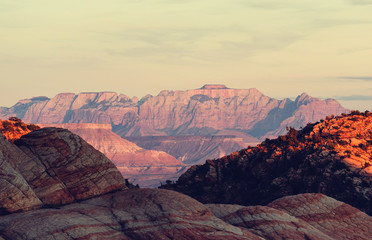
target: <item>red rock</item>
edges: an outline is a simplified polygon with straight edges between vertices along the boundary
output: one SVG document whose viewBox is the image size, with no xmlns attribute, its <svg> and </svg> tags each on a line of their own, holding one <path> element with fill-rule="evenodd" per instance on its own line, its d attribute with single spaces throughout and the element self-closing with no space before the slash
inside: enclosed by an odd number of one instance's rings
<svg viewBox="0 0 372 240">
<path fill-rule="evenodd" d="M 10 213 L 21 211 L 25 211 L 38 208 L 42 205 L 39 199 L 23 177 L 17 170 L 16 162 L 21 161 L 28 159 L 28 157 L 20 150 L 15 146 L 6 140 L 4 136 L 0 132 L 0 215 Z"/>
<path fill-rule="evenodd" d="M 59 205 L 89 198 L 109 192 L 125 188 L 123 178 L 112 162 L 107 159 L 104 155 L 95 149 L 78 136 L 67 130 L 54 128 L 44 128 L 25 135 L 14 143 L 30 158 L 20 159 L 15 163 L 19 171 L 45 205 Z"/>
<path fill-rule="evenodd" d="M 330 117 L 320 123 L 310 124 L 301 131 L 290 128 L 288 134 L 272 140 L 267 140 L 256 146 L 241 150 L 223 158 L 207 162 L 203 165 L 191 168 L 180 177 L 175 185 L 163 186 L 167 188 L 176 190 L 191 196 L 204 203 L 232 203 L 246 205 L 266 204 L 275 199 L 285 196 L 308 192 L 323 193 L 338 200 L 343 201 L 367 213 L 372 215 L 372 174 L 370 166 L 372 162 L 372 141 L 371 137 L 372 129 L 372 114 L 352 112 L 352 114 L 335 117 Z"/>
<path fill-rule="evenodd" d="M 228 224 L 217 218 L 203 205 L 191 198 L 175 192 L 155 189 L 137 189 L 118 192 L 78 203 L 67 205 L 57 209 L 43 209 L 20 214 L 14 214 L 0 218 L 0 235 L 6 238 L 17 240 L 22 239 L 45 239 L 49 238 L 58 239 L 72 238 L 77 239 L 222 239 L 262 239 L 248 231 Z"/>
<path fill-rule="evenodd" d="M 302 94 L 294 101 L 289 99 L 277 100 L 264 95 L 256 89 L 230 89 L 223 85 L 207 85 L 200 89 L 181 91 L 162 91 L 156 96 L 147 95 L 140 100 L 111 92 L 68 94 L 59 94 L 51 99 L 44 98 L 23 100 L 10 108 L 2 108 L 0 112 L 0 119 L 15 115 L 27 122 L 34 123 L 89 123 L 112 124 L 114 132 L 124 137 L 163 136 L 182 136 L 197 135 L 201 136 L 226 135 L 235 135 L 243 139 L 244 147 L 248 145 L 247 139 L 257 139 L 250 142 L 258 143 L 257 138 L 275 137 L 285 132 L 286 126 L 303 127 L 309 122 L 313 122 L 332 114 L 340 114 L 348 111 L 336 101 L 331 99 L 323 100 L 311 97 L 306 94 Z M 187 160 L 190 164 L 206 160 L 199 158 Z M 155 150 L 167 151 L 168 147 L 161 145 Z M 214 158 L 221 150 L 217 150 L 208 158 Z M 180 152 L 172 155 L 181 156 Z M 182 141 L 177 145 L 183 145 Z M 182 156 L 185 160 L 188 156 Z M 199 156 L 203 154 L 201 150 Z"/>
<path fill-rule="evenodd" d="M 300 195 L 284 197 L 273 202 L 267 206 L 283 211 L 293 216 L 306 222 L 334 239 L 366 239 L 364 240 L 372 239 L 372 217 L 371 217 L 355 208 L 349 205 L 321 194 L 300 194 Z"/>
</svg>

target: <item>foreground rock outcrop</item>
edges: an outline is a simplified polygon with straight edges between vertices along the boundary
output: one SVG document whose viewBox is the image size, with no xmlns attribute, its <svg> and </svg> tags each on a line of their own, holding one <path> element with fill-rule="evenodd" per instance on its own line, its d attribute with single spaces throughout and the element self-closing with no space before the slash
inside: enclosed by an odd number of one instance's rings
<svg viewBox="0 0 372 240">
<path fill-rule="evenodd" d="M 5 214 L 9 212 L 23 211 L 36 208 L 47 205 L 56 206 L 90 198 L 99 195 L 118 190 L 125 189 L 124 179 L 113 163 L 107 159 L 104 155 L 95 149 L 78 136 L 65 129 L 49 128 L 44 128 L 30 133 L 15 141 L 15 145 L 7 141 L 4 136 L 0 136 L 0 161 L 2 162 L 0 170 L 2 172 L 0 180 L 2 190 L 0 195 L 1 211 Z"/>
<path fill-rule="evenodd" d="M 363 113 L 353 112 L 352 114 L 328 118 L 320 123 L 310 124 L 300 131 L 290 128 L 288 134 L 273 140 L 267 140 L 255 147 L 249 147 L 225 157 L 215 160 L 209 160 L 203 165 L 192 167 L 178 179 L 176 184 L 165 186 L 167 188 L 179 191 L 191 196 L 205 203 L 232 203 L 248 205 L 266 204 L 275 199 L 285 196 L 308 192 L 323 193 L 363 210 L 368 214 L 372 214 L 372 159 L 372 116 L 369 112 Z"/>
<path fill-rule="evenodd" d="M 71 239 L 139 239 L 219 239 L 223 240 L 244 239 L 258 240 L 265 239 L 372 239 L 372 217 L 348 205 L 321 194 L 302 194 L 278 199 L 265 206 L 246 206 L 219 204 L 205 205 L 190 197 L 174 191 L 159 189 L 127 189 L 124 185 L 124 179 L 114 165 L 102 154 L 76 135 L 65 129 L 51 128 L 44 128 L 30 133 L 22 137 L 13 144 L 0 134 L 0 239 L 8 240 Z"/>
<path fill-rule="evenodd" d="M 217 204 L 207 204 L 208 208 L 218 217 L 226 222 L 239 227 L 244 228 L 266 239 L 317 239 L 321 240 L 334 239 L 369 239 L 372 234 L 372 218 L 366 214 L 351 206 L 321 194 L 299 194 L 278 199 L 265 206 L 248 206 Z"/>
</svg>

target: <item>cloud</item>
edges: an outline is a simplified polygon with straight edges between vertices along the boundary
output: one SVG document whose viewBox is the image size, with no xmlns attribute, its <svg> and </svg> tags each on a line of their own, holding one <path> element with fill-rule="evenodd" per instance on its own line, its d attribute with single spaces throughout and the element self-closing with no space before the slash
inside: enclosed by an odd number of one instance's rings
<svg viewBox="0 0 372 240">
<path fill-rule="evenodd" d="M 306 4 L 304 4 L 300 1 L 286 0 L 279 1 L 275 0 L 269 0 L 261 1 L 263 0 L 253 1 L 240 1 L 240 0 L 235 3 L 248 7 L 261 9 L 274 10 L 286 8 L 306 8 Z"/>
<path fill-rule="evenodd" d="M 338 79 L 349 80 L 355 80 L 368 81 L 372 81 L 372 76 L 340 76 L 342 77 L 337 77 Z"/>
<path fill-rule="evenodd" d="M 372 99 L 372 95 L 350 95 L 346 96 L 334 96 L 334 98 L 338 100 L 349 101 L 371 101 Z"/>
<path fill-rule="evenodd" d="M 372 5 L 372 0 L 348 0 L 354 5 Z"/>
</svg>

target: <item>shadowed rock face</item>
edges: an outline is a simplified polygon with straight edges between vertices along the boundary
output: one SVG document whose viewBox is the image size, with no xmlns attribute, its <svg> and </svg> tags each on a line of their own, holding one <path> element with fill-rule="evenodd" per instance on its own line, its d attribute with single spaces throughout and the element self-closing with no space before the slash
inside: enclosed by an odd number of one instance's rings
<svg viewBox="0 0 372 240">
<path fill-rule="evenodd" d="M 309 192 L 320 192 L 350 204 L 370 214 L 372 213 L 371 203 L 372 195 L 372 169 L 371 165 L 372 143 L 371 135 L 372 131 L 372 115 L 368 113 L 359 114 L 354 112 L 353 114 L 330 118 L 320 123 L 311 124 L 300 131 L 291 129 L 288 134 L 273 140 L 268 140 L 255 147 L 250 147 L 213 161 L 207 161 L 204 165 L 194 166 L 181 176 L 175 185 L 164 186 L 167 188 L 177 190 L 193 197 L 204 203 L 233 203 L 247 205 L 266 204 L 273 200 L 284 196 Z"/>
</svg>

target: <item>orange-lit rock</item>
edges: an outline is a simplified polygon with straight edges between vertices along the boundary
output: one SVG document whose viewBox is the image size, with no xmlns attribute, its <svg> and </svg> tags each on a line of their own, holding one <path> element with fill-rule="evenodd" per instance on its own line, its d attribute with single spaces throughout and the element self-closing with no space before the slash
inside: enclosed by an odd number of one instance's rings
<svg viewBox="0 0 372 240">
<path fill-rule="evenodd" d="M 203 165 L 191 168 L 181 176 L 175 185 L 170 185 L 165 187 L 183 192 L 203 202 L 212 203 L 235 203 L 247 205 L 265 204 L 273 200 L 284 196 L 307 192 L 322 193 L 350 204 L 372 215 L 372 174 L 371 170 L 372 160 L 372 114 L 368 112 L 364 113 L 352 112 L 351 114 L 334 117 L 314 124 L 310 124 L 300 131 L 290 129 L 287 134 L 272 140 L 267 140 L 255 147 L 251 147 L 217 160 L 207 162 Z"/>
</svg>

